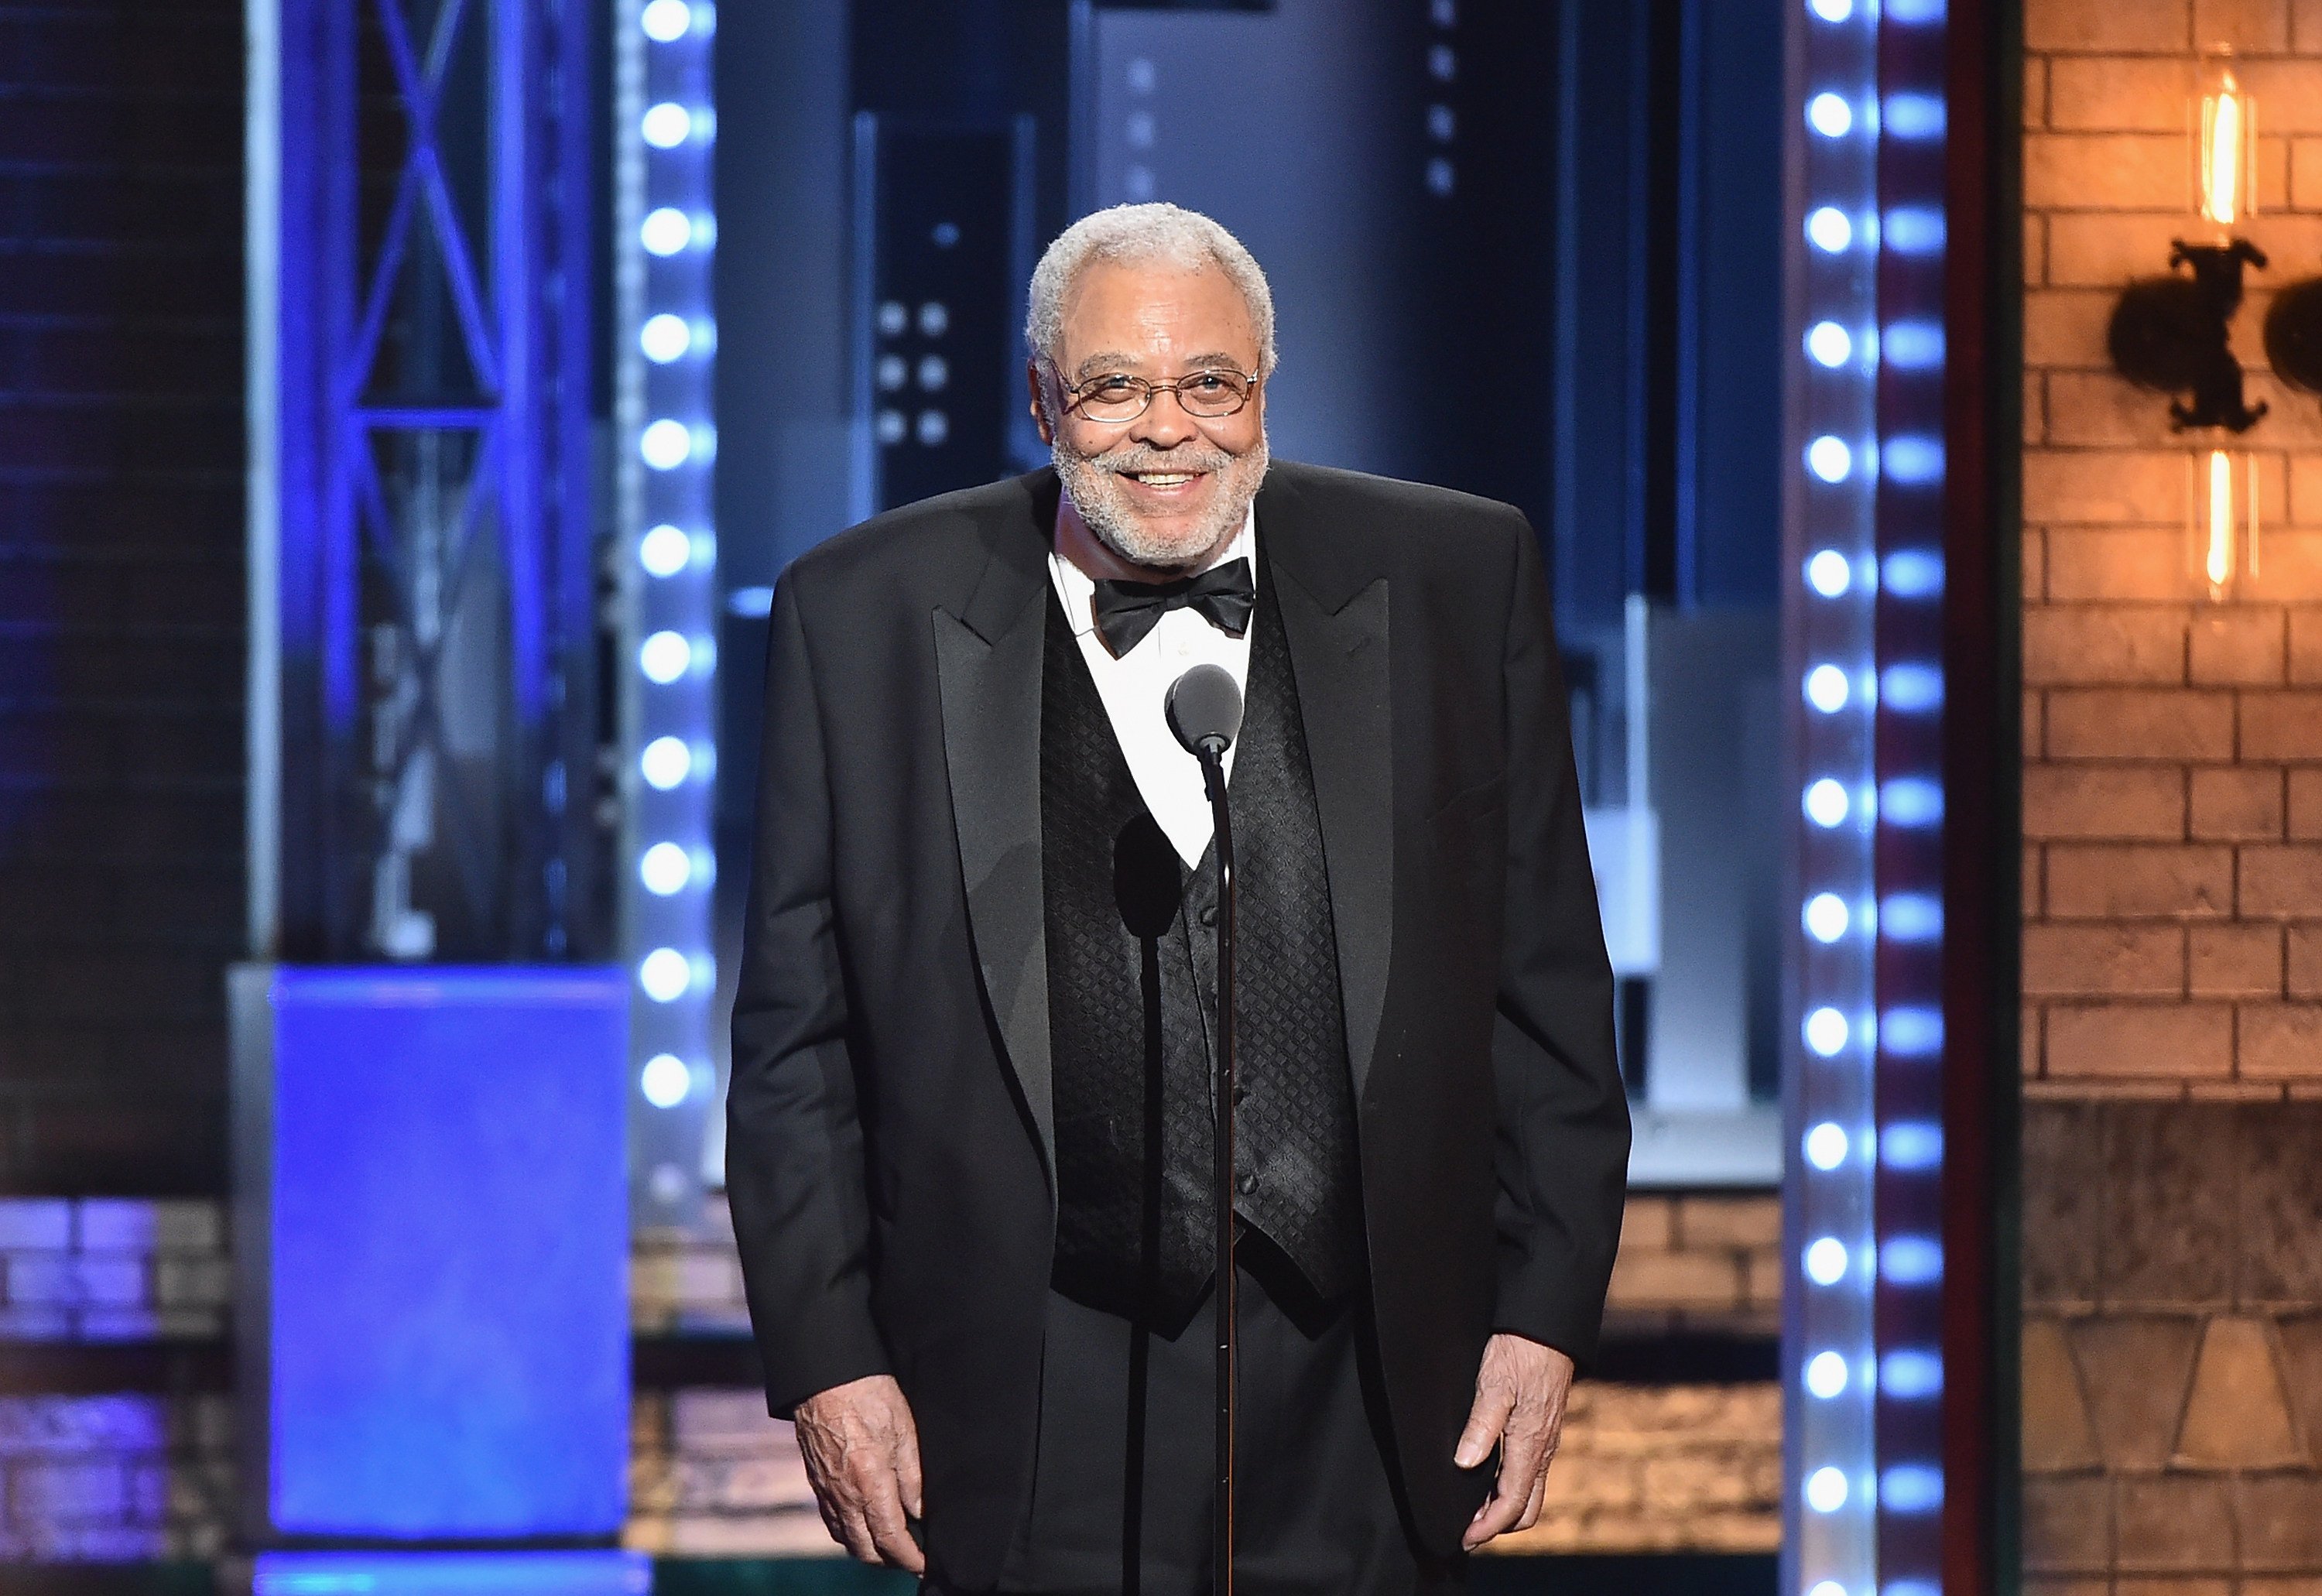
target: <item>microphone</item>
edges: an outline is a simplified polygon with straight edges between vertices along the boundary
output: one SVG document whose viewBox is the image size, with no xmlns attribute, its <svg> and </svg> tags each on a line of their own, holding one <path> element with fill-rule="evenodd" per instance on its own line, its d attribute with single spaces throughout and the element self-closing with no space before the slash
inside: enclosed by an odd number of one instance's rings
<svg viewBox="0 0 2322 1596">
<path fill-rule="evenodd" d="M 1169 687 L 1164 704 L 1168 725 L 1183 746 L 1196 757 L 1220 758 L 1238 734 L 1243 716 L 1243 698 L 1230 673 L 1219 665 L 1205 663 L 1190 668 Z"/>
</svg>

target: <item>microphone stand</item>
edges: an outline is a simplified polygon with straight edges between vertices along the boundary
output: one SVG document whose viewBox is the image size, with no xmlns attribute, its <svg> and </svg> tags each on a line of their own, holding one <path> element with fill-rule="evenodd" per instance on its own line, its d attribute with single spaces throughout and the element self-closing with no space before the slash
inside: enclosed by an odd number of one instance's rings
<svg viewBox="0 0 2322 1596">
<path fill-rule="evenodd" d="M 1227 739 L 1212 735 L 1201 738 L 1196 749 L 1213 816 L 1219 899 L 1217 907 L 1217 1065 L 1214 1082 L 1214 1136 L 1215 1236 L 1213 1306 L 1217 1394 L 1212 1591 L 1215 1596 L 1231 1596 L 1234 1589 L 1234 1503 L 1238 1291 L 1234 1259 L 1235 1103 L 1237 1098 L 1234 1028 L 1234 961 L 1235 871 L 1224 761 Z"/>
<path fill-rule="evenodd" d="M 1216 1359 L 1216 1453 L 1212 1596 L 1232 1596 L 1234 1586 L 1234 1513 L 1238 1281 L 1235 1271 L 1235 1114 L 1237 1097 L 1234 938 L 1236 883 L 1224 757 L 1242 725 L 1244 706 L 1240 688 L 1223 667 L 1205 662 L 1191 668 L 1170 686 L 1164 706 L 1166 721 L 1183 747 L 1198 758 L 1212 814 L 1218 884 L 1216 1032 L 1213 1121 L 1215 1224 L 1213 1294 Z"/>
</svg>

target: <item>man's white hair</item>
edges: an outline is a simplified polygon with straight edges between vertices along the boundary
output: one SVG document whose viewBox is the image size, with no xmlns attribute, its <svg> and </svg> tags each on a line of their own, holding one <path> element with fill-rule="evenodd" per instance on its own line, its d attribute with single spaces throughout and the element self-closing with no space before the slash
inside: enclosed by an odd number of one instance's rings
<svg viewBox="0 0 2322 1596">
<path fill-rule="evenodd" d="M 1164 202 L 1118 205 L 1086 215 L 1062 232 L 1042 255 L 1030 278 L 1026 337 L 1029 350 L 1054 365 L 1061 341 L 1065 301 L 1083 270 L 1097 261 L 1168 264 L 1191 272 L 1217 267 L 1245 298 L 1259 349 L 1259 376 L 1270 375 L 1276 363 L 1273 305 L 1266 277 L 1249 251 L 1227 230 L 1209 216 Z"/>
</svg>

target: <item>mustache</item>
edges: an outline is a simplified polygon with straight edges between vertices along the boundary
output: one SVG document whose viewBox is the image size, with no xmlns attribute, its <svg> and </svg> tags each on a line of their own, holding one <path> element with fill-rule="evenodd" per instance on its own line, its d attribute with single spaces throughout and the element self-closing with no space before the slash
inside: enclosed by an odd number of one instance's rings
<svg viewBox="0 0 2322 1596">
<path fill-rule="evenodd" d="M 1143 444 L 1132 444 L 1104 453 L 1082 457 L 1088 464 L 1109 474 L 1117 475 L 1137 472 L 1167 472 L 1171 471 L 1221 473 L 1230 468 L 1239 457 L 1215 448 L 1184 445 L 1163 451 Z"/>
</svg>

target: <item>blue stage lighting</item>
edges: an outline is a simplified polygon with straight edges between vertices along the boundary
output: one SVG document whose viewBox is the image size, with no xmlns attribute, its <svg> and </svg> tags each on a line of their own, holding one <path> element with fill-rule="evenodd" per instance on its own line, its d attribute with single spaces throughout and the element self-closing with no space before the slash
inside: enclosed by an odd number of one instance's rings
<svg viewBox="0 0 2322 1596">
<path fill-rule="evenodd" d="M 1838 253 L 1847 249 L 1852 242 L 1854 228 L 1845 212 L 1833 206 L 1822 206 L 1810 213 L 1806 220 L 1807 236 L 1817 248 L 1827 253 Z"/>
<path fill-rule="evenodd" d="M 616 413 L 619 534 L 635 552 L 626 598 L 627 656 L 638 661 L 624 702 L 625 767 L 636 772 L 626 816 L 622 948 L 649 1000 L 635 1005 L 631 1045 L 640 1115 L 632 1125 L 633 1207 L 641 1223 L 689 1225 L 698 1219 L 708 1093 L 694 1089 L 692 1071 L 718 1059 L 710 1005 L 716 990 L 711 927 L 712 814 L 718 693 L 714 647 L 724 609 L 717 565 L 712 468 L 717 443 L 714 284 L 716 242 L 714 5 L 685 0 L 616 0 L 614 42 L 617 326 Z M 656 1106 L 654 1093 L 677 1085 L 663 1059 L 683 1061 L 685 1089 Z"/>
<path fill-rule="evenodd" d="M 641 13 L 641 25 L 646 36 L 657 43 L 672 43 L 683 38 L 690 30 L 692 23 L 692 7 L 683 0 L 649 0 Z"/>
<path fill-rule="evenodd" d="M 692 1087 L 692 1071 L 683 1061 L 670 1053 L 661 1053 L 647 1061 L 641 1072 L 640 1088 L 646 1100 L 657 1108 L 668 1109 L 685 1100 Z"/>
<path fill-rule="evenodd" d="M 1870 1370 L 1879 1365 L 1881 1324 L 1913 1324 L 1922 1307 L 1895 1294 L 1933 1292 L 1923 1252 L 1882 1253 L 1881 1213 L 1893 1180 L 1940 1180 L 1940 1137 L 1932 1126 L 1889 1126 L 1875 1140 L 1883 1068 L 1907 1069 L 1922 1083 L 1941 1065 L 1943 1023 L 1933 987 L 1943 926 L 1940 880 L 1922 863 L 1943 811 L 1940 772 L 1915 750 L 1901 770 L 1880 768 L 1893 726 L 1917 739 L 1943 710 L 1944 680 L 1926 643 L 1906 647 L 1881 634 L 1894 606 L 1941 597 L 1942 560 L 1933 550 L 1893 546 L 1882 514 L 1923 529 L 1936 510 L 1946 468 L 1941 437 L 1892 424 L 1887 385 L 1914 384 L 1905 415 L 1943 374 L 1944 334 L 1919 278 L 1940 266 L 1945 238 L 1939 169 L 1882 160 L 1884 141 L 1939 139 L 1946 114 L 1941 82 L 1898 72 L 1881 39 L 1897 9 L 1844 0 L 1805 0 L 1791 32 L 1800 80 L 1790 144 L 1797 178 L 1787 269 L 1796 288 L 1798 369 L 1786 433 L 1800 463 L 1786 544 L 1797 579 L 1784 605 L 1802 652 L 1803 703 L 1794 724 L 1803 768 L 1796 1008 L 1788 1123 L 1805 1167 L 1792 1202 L 1796 1270 L 1785 1326 L 1795 1391 L 1787 1449 L 1792 1487 L 1781 1575 L 1785 1596 L 1878 1596 L 1883 1585 L 1935 1578 L 1912 1546 L 1882 1544 L 1880 1514 L 1940 1499 L 1941 1477 L 1917 1438 L 1885 1445 Z M 1897 1133 L 1914 1159 L 1907 1170 L 1869 1154 L 1893 1153 Z M 1901 1496 L 1872 1486 L 1901 1468 Z M 1922 22 L 1940 24 L 1941 6 L 1930 1 Z"/>
<path fill-rule="evenodd" d="M 1838 1168 L 1846 1161 L 1851 1141 L 1843 1127 L 1832 1121 L 1824 1121 L 1812 1127 L 1805 1138 L 1803 1149 L 1808 1163 L 1816 1170 L 1828 1172 Z"/>
<path fill-rule="evenodd" d="M 648 530 L 639 541 L 639 562 L 648 573 L 658 578 L 672 577 L 685 570 L 692 556 L 692 541 L 678 527 L 663 523 Z"/>
<path fill-rule="evenodd" d="M 641 120 L 640 132 L 646 144 L 659 150 L 673 149 L 681 144 L 692 134 L 693 118 L 683 105 L 664 100 L 651 106 Z"/>
<path fill-rule="evenodd" d="M 614 1550 L 507 1552 L 270 1552 L 259 1554 L 251 1571 L 251 1596 L 649 1596 L 653 1583 L 651 1560 L 642 1553 Z"/>
<path fill-rule="evenodd" d="M 1853 351 L 1853 341 L 1844 327 L 1833 321 L 1824 321 L 1816 324 L 1809 330 L 1806 345 L 1809 354 L 1818 364 L 1830 369 L 1841 368 L 1851 358 Z"/>
</svg>

